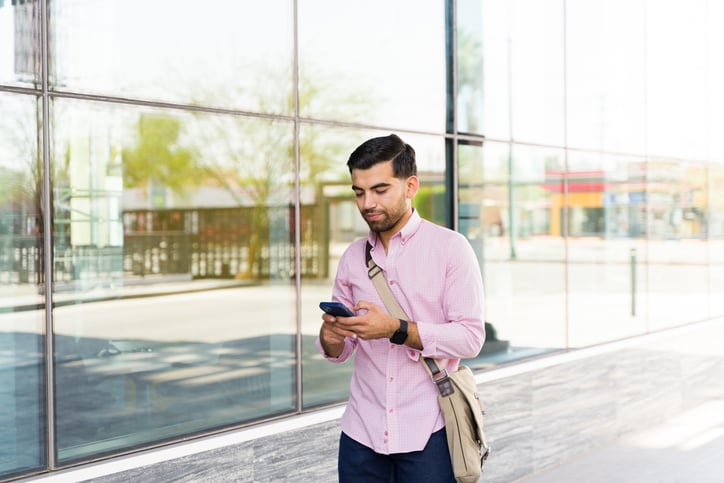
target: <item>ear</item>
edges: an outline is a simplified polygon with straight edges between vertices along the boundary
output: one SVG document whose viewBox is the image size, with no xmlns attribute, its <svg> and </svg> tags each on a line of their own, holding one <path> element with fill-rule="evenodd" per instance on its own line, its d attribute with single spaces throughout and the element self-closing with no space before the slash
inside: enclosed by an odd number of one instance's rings
<svg viewBox="0 0 724 483">
<path fill-rule="evenodd" d="M 417 192 L 419 188 L 419 180 L 417 176 L 409 176 L 406 181 L 406 197 L 409 199 L 413 199 Z"/>
</svg>

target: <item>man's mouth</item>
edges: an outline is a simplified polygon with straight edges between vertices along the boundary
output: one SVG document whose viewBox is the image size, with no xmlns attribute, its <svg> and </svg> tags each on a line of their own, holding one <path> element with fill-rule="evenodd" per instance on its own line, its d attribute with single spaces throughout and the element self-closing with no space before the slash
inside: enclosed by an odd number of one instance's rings
<svg viewBox="0 0 724 483">
<path fill-rule="evenodd" d="M 365 214 L 365 218 L 370 221 L 375 221 L 383 217 L 383 213 L 379 212 L 366 212 Z"/>
</svg>

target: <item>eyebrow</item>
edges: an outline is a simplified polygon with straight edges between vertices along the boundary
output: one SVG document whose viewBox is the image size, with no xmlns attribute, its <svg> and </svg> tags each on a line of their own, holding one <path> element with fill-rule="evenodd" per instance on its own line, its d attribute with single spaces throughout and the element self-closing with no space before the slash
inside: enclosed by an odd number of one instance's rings
<svg viewBox="0 0 724 483">
<path fill-rule="evenodd" d="M 375 190 L 381 188 L 389 187 L 392 186 L 391 183 L 386 183 L 382 182 L 384 183 L 379 183 L 370 187 L 369 189 L 371 190 Z M 352 189 L 355 191 L 364 191 L 364 189 L 355 185 L 352 185 Z"/>
</svg>

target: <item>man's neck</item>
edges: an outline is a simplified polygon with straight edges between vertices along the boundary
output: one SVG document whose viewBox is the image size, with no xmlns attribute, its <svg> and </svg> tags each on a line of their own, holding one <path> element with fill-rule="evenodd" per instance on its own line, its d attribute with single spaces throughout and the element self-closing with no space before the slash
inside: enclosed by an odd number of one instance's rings
<svg viewBox="0 0 724 483">
<path fill-rule="evenodd" d="M 403 229 L 409 221 L 412 216 L 413 210 L 414 209 L 410 208 L 405 215 L 395 226 L 394 228 L 388 231 L 384 232 L 378 232 L 378 237 L 381 242 L 386 253 L 388 253 L 389 242 L 391 238 Z"/>
</svg>

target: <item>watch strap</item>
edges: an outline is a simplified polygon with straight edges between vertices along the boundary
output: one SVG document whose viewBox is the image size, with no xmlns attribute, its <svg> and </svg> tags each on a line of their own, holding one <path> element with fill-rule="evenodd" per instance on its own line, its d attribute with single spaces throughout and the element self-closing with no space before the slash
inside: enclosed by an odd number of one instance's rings
<svg viewBox="0 0 724 483">
<path fill-rule="evenodd" d="M 390 339 L 391 342 L 399 345 L 403 344 L 406 340 L 408 336 L 408 321 L 403 319 L 398 319 L 400 323 L 400 327 L 395 331 Z"/>
</svg>

